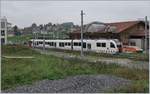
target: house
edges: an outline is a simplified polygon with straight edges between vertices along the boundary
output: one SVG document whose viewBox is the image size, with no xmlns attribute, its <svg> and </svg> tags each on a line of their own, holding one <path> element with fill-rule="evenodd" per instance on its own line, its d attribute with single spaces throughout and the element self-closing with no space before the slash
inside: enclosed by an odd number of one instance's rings
<svg viewBox="0 0 150 94">
<path fill-rule="evenodd" d="M 124 22 L 120 22 L 108 23 L 96 22 L 92 22 L 84 26 L 83 37 L 85 39 L 98 39 L 102 38 L 109 39 L 119 39 L 122 43 L 123 45 L 127 45 L 138 46 L 140 48 L 144 49 L 145 47 L 145 28 L 144 30 L 145 26 L 145 22 L 143 21 L 128 21 Z M 69 34 L 70 38 L 73 39 L 80 39 L 80 29 L 78 29 L 74 31 L 70 33 Z M 147 49 L 149 45 L 149 35 L 148 31 L 150 30 L 147 30 Z M 149 26 L 146 27 L 149 29 Z"/>
<path fill-rule="evenodd" d="M 7 32 L 9 29 L 10 23 L 8 23 L 6 17 L 4 17 L 0 19 L 1 25 L 0 24 L 1 28 L 0 26 L 1 30 L 1 44 L 7 44 Z"/>
</svg>

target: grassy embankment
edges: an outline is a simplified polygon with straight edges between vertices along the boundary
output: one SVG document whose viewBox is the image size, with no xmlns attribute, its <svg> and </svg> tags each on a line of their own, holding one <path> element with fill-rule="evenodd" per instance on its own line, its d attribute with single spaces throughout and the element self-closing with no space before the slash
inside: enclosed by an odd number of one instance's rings
<svg viewBox="0 0 150 94">
<path fill-rule="evenodd" d="M 88 63 L 80 61 L 69 61 L 52 56 L 48 55 L 43 55 L 39 53 L 34 51 L 29 48 L 21 46 L 2 46 L 2 53 L 3 57 L 5 55 L 10 56 L 8 55 L 21 56 L 32 56 L 36 58 L 28 59 L 14 59 L 2 58 L 2 63 L 1 65 L 2 69 L 2 73 L 1 77 L 2 79 L 1 81 L 2 85 L 2 90 L 15 87 L 19 85 L 30 84 L 31 84 L 36 81 L 44 79 L 59 79 L 63 78 L 67 76 L 79 75 L 84 74 L 107 74 L 114 75 L 128 79 L 133 80 L 133 84 L 131 86 L 123 88 L 116 90 L 108 91 L 111 92 L 148 92 L 149 88 L 148 85 L 148 70 L 129 69 L 124 67 L 120 67 L 114 64 L 108 65 L 97 63 Z"/>
<path fill-rule="evenodd" d="M 28 42 L 31 38 L 32 40 L 32 34 L 30 34 L 26 35 L 14 36 L 8 37 L 8 41 L 12 42 L 13 43 L 19 43 Z"/>
<path fill-rule="evenodd" d="M 84 52 L 84 55 L 87 56 L 91 56 L 97 58 L 101 57 L 114 58 L 124 58 L 131 59 L 137 61 L 149 61 L 149 55 L 144 53 L 120 53 L 113 55 L 115 54 L 108 54 L 102 53 L 88 52 Z M 51 51 L 62 52 L 71 54 L 76 55 L 80 55 L 80 51 L 74 51 L 68 50 L 54 49 L 49 49 L 49 51 Z"/>
</svg>

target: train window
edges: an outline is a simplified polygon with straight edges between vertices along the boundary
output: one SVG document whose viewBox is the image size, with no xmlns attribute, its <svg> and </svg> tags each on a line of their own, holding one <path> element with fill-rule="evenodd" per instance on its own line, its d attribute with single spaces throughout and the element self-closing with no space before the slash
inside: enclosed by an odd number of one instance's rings
<svg viewBox="0 0 150 94">
<path fill-rule="evenodd" d="M 37 42 L 37 45 L 39 45 L 39 42 Z"/>
<path fill-rule="evenodd" d="M 62 47 L 64 47 L 64 43 L 62 43 Z"/>
<path fill-rule="evenodd" d="M 60 42 L 59 45 L 59 47 L 64 47 L 64 43 L 62 42 Z"/>
<path fill-rule="evenodd" d="M 53 42 L 49 42 L 45 44 L 49 44 L 49 46 L 53 46 L 55 44 Z"/>
<path fill-rule="evenodd" d="M 111 48 L 115 48 L 115 46 L 111 41 L 110 46 Z"/>
<path fill-rule="evenodd" d="M 106 47 L 106 43 L 97 43 L 97 47 Z"/>
<path fill-rule="evenodd" d="M 79 46 L 81 46 L 81 42 L 79 42 Z"/>
<path fill-rule="evenodd" d="M 67 42 L 66 41 L 65 46 L 67 46 Z"/>
<path fill-rule="evenodd" d="M 102 47 L 106 47 L 106 43 L 102 43 Z"/>
<path fill-rule="evenodd" d="M 74 46 L 78 46 L 78 43 L 76 42 L 74 42 Z"/>
<path fill-rule="evenodd" d="M 45 43 L 51 46 L 51 42 L 46 43 L 48 42 Z"/>
<path fill-rule="evenodd" d="M 83 42 L 83 48 L 86 48 L 86 44 L 87 43 Z"/>
<path fill-rule="evenodd" d="M 43 42 L 39 42 L 39 44 L 43 44 Z"/>
<path fill-rule="evenodd" d="M 101 47 L 101 43 L 97 43 L 97 47 Z"/>
<path fill-rule="evenodd" d="M 68 42 L 68 46 L 70 46 L 72 44 Z"/>
</svg>

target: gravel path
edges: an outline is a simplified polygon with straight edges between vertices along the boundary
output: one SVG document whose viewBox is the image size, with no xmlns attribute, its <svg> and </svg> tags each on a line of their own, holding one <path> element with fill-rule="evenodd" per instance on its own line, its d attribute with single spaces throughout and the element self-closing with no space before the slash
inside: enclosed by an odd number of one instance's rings
<svg viewBox="0 0 150 94">
<path fill-rule="evenodd" d="M 68 77 L 64 79 L 54 80 L 44 80 L 37 82 L 32 85 L 27 85 L 18 87 L 15 89 L 11 90 L 11 89 L 3 91 L 1 92 L 9 93 L 28 93 L 95 93 L 106 92 L 110 90 L 119 88 L 121 86 L 125 86 L 129 85 L 131 81 L 129 80 L 124 79 L 119 77 L 108 75 L 79 75 L 81 76 L 76 76 Z"/>
</svg>

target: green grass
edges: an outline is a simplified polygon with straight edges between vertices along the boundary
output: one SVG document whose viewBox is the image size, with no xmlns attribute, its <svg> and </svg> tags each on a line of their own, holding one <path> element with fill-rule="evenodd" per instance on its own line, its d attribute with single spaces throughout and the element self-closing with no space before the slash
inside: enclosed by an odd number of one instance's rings
<svg viewBox="0 0 150 94">
<path fill-rule="evenodd" d="M 149 81 L 150 80 L 138 80 L 131 82 L 134 83 L 126 87 L 120 87 L 119 89 L 113 90 L 110 92 L 114 92 L 125 93 L 132 93 L 139 92 L 137 93 L 149 92 L 149 83 L 148 85 Z"/>
<path fill-rule="evenodd" d="M 99 57 L 103 57 L 118 58 L 125 58 L 135 60 L 137 60 L 140 61 L 138 60 L 143 61 L 149 61 L 149 54 L 141 53 L 125 53 L 111 54 L 100 53 L 90 52 L 84 52 L 84 55 L 87 56 Z M 49 51 L 55 51 L 68 53 L 76 55 L 80 55 L 80 51 L 74 51 L 68 50 L 54 49 L 49 49 Z"/>
<path fill-rule="evenodd" d="M 29 47 L 20 45 L 13 45 L 15 46 L 11 45 L 9 45 L 5 46 L 7 45 L 2 45 L 2 56 L 6 55 L 13 56 L 13 55 L 18 56 L 31 56 L 35 54 L 39 54 L 40 53 L 36 52 L 35 51 L 30 49 Z"/>
<path fill-rule="evenodd" d="M 8 41 L 10 41 L 14 43 L 18 43 L 27 42 L 32 38 L 32 35 L 30 33 L 29 35 L 25 35 L 15 36 L 8 37 Z"/>
<path fill-rule="evenodd" d="M 118 65 L 112 64 L 108 65 L 100 63 L 88 63 L 84 61 L 70 60 L 70 61 L 58 58 L 53 56 L 47 55 L 43 55 L 30 49 L 31 48 L 20 46 L 3 46 L 2 48 L 3 56 L 4 54 L 9 55 L 9 54 L 14 55 L 18 55 L 20 54 L 25 56 L 26 55 L 31 55 L 37 58 L 27 59 L 12 59 L 2 58 L 2 63 L 1 65 L 2 69 L 2 73 L 1 77 L 2 79 L 1 81 L 2 85 L 2 90 L 15 87 L 19 85 L 31 84 L 36 81 L 44 79 L 52 79 L 50 80 L 56 79 L 60 79 L 64 78 L 68 76 L 78 75 L 85 74 L 105 74 L 114 75 L 128 79 L 132 80 L 136 82 L 144 80 L 145 81 L 149 80 L 148 79 L 148 70 L 129 69 L 124 67 L 119 67 Z M 133 86 L 131 87 L 135 87 L 137 86 L 142 88 L 143 92 L 148 92 L 147 89 L 141 87 L 143 87 L 142 83 L 133 83 Z M 120 89 L 121 90 L 125 92 L 126 91 L 127 92 L 131 90 L 125 89 L 126 90 Z M 149 84 L 145 82 L 146 85 L 145 86 Z M 138 92 L 138 90 L 133 91 L 136 92 Z"/>
</svg>

